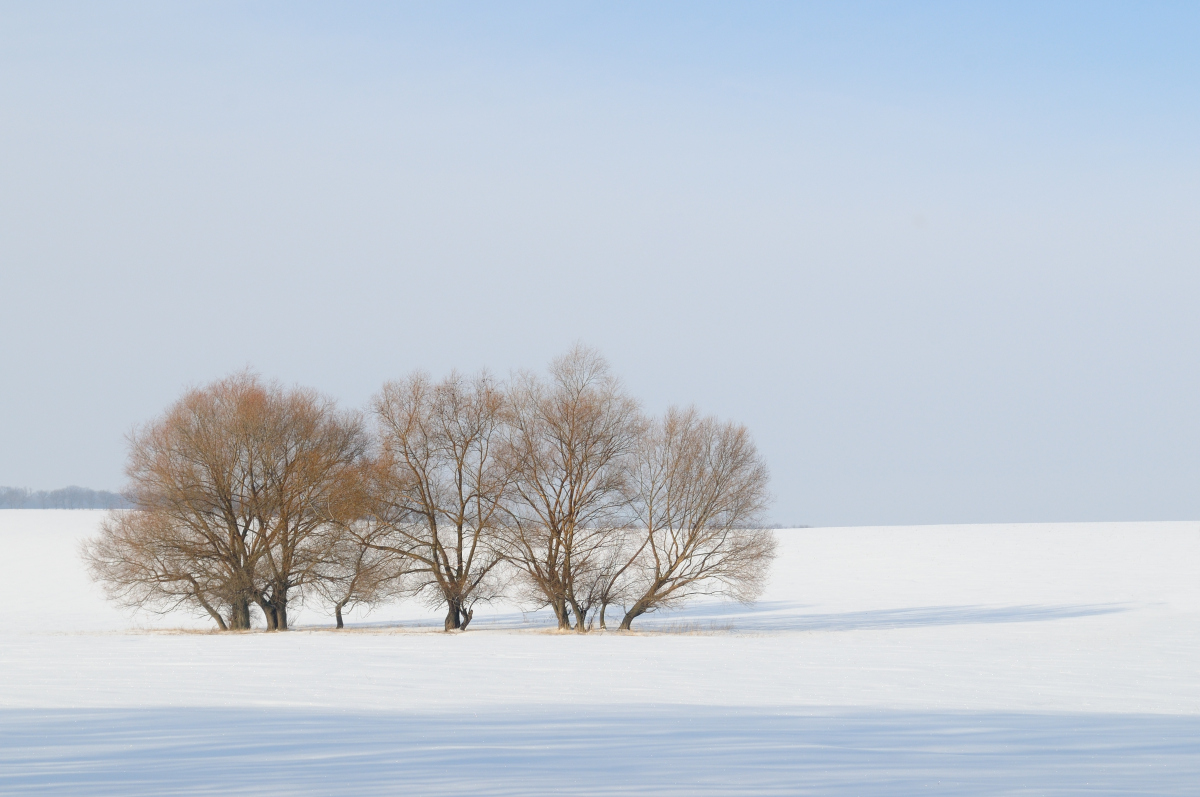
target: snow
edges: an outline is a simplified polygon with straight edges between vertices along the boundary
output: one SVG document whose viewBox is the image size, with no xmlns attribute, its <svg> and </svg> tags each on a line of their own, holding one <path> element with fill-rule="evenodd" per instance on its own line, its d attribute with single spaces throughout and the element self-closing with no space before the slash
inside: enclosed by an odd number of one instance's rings
<svg viewBox="0 0 1200 797">
<path fill-rule="evenodd" d="M 77 548 L 104 516 L 95 511 L 0 510 L 0 603 L 7 619 L 0 640 L 0 794 L 682 794 L 1197 794 L 1200 775 L 1200 523 L 1155 523 L 804 529 L 779 531 L 780 549 L 766 596 L 755 606 L 709 604 L 646 620 L 641 634 L 562 635 L 548 631 L 546 616 L 500 605 L 481 610 L 468 633 L 442 635 L 438 613 L 410 604 L 358 617 L 341 633 L 313 606 L 297 614 L 301 630 L 286 633 L 210 634 L 204 618 L 132 616 L 107 604 L 78 561 Z"/>
</svg>

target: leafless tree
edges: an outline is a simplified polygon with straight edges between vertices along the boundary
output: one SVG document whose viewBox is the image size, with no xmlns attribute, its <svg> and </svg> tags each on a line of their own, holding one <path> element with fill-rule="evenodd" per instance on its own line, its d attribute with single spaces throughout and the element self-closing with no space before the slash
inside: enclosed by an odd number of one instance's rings
<svg viewBox="0 0 1200 797">
<path fill-rule="evenodd" d="M 394 597 L 404 594 L 408 562 L 404 557 L 399 557 L 378 544 L 385 539 L 386 533 L 372 517 L 355 518 L 347 525 L 331 526 L 328 532 L 331 537 L 323 548 L 324 559 L 315 570 L 315 576 L 310 583 L 311 590 L 317 594 L 323 602 L 333 609 L 337 628 L 344 628 L 343 612 L 358 607 L 373 607 Z"/>
<path fill-rule="evenodd" d="M 288 604 L 293 591 L 311 579 L 327 556 L 329 524 L 345 523 L 361 512 L 353 485 L 361 479 L 368 442 L 357 414 L 339 412 L 331 401 L 311 391 L 265 384 L 251 373 L 241 373 L 202 388 L 189 391 L 160 417 L 131 436 L 127 494 L 136 508 L 131 514 L 114 513 L 85 553 L 95 577 L 128 602 L 149 606 L 178 600 L 203 607 L 222 627 L 249 628 L 251 604 L 260 607 L 269 629 L 288 628 Z M 228 619 L 221 621 L 218 606 L 223 607 Z"/>
<path fill-rule="evenodd" d="M 497 456 L 505 406 L 503 392 L 485 372 L 470 380 L 455 373 L 435 384 L 426 374 L 416 373 L 403 380 L 387 384 L 373 402 L 381 452 L 375 472 L 374 514 L 388 533 L 372 543 L 376 548 L 408 558 L 408 582 L 431 603 L 446 606 L 445 630 L 465 629 L 473 618 L 474 604 L 494 598 L 503 587 L 496 570 L 503 560 L 498 533 L 510 479 L 509 469 Z"/>
<path fill-rule="evenodd" d="M 772 531 L 758 527 L 768 502 L 768 472 L 746 427 L 699 416 L 695 410 L 672 409 L 651 427 L 638 448 L 635 476 L 637 516 L 642 533 L 639 545 L 618 578 L 628 580 L 623 588 L 632 598 L 620 627 L 627 630 L 638 616 L 700 595 L 722 595 L 749 602 L 759 595 L 776 548 Z"/>
<path fill-rule="evenodd" d="M 605 591 L 596 581 L 605 574 L 604 560 L 624 522 L 623 514 L 629 502 L 627 463 L 645 426 L 637 402 L 628 396 L 600 354 L 578 345 L 551 364 L 549 385 L 529 373 L 517 377 L 512 386 L 505 457 L 513 474 L 514 512 L 507 528 L 509 557 L 525 578 L 527 590 L 552 608 L 562 630 L 573 626 L 579 631 L 587 631 L 589 615 L 604 599 Z"/>
</svg>

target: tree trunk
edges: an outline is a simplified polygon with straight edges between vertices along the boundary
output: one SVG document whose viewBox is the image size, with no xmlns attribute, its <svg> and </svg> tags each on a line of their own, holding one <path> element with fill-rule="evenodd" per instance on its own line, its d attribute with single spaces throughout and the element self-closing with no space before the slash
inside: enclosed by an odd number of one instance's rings
<svg viewBox="0 0 1200 797">
<path fill-rule="evenodd" d="M 551 605 L 554 611 L 558 624 L 559 630 L 570 630 L 571 624 L 570 613 L 565 599 L 561 598 L 557 598 L 552 601 Z"/>
<path fill-rule="evenodd" d="M 250 628 L 250 615 L 249 600 L 243 596 L 239 596 L 233 602 L 230 608 L 230 615 L 228 625 L 229 629 L 236 630 L 246 630 Z"/>
<path fill-rule="evenodd" d="M 275 602 L 276 616 L 276 630 L 289 630 L 288 622 L 287 607 L 288 603 L 286 593 L 283 597 L 277 598 Z"/>
<path fill-rule="evenodd" d="M 473 610 L 467 611 L 464 607 L 461 599 L 446 600 L 448 608 L 444 626 L 445 631 L 458 630 L 465 630 L 473 616 Z"/>
<path fill-rule="evenodd" d="M 271 631 L 280 630 L 288 630 L 287 603 L 286 591 L 273 591 L 272 598 L 259 597 L 257 601 L 266 619 L 267 630 Z"/>
<path fill-rule="evenodd" d="M 448 632 L 454 630 L 461 629 L 460 611 L 461 605 L 458 600 L 452 599 L 447 601 L 448 610 L 444 625 L 444 630 Z"/>
<path fill-rule="evenodd" d="M 343 603 L 338 603 L 335 607 L 336 629 L 344 629 L 343 614 L 342 616 Z"/>
<path fill-rule="evenodd" d="M 633 605 L 625 615 L 620 625 L 620 630 L 631 630 L 631 624 L 634 619 L 645 613 L 647 607 L 645 603 L 640 601 Z"/>
<path fill-rule="evenodd" d="M 586 623 L 586 611 L 581 609 L 577 603 L 572 600 L 571 603 L 571 607 L 574 612 L 576 620 L 575 629 L 577 633 L 585 633 L 589 630 Z"/>
<path fill-rule="evenodd" d="M 277 629 L 277 617 L 275 608 L 271 602 L 265 598 L 258 598 L 257 602 L 264 615 L 267 630 L 272 631 Z"/>
<path fill-rule="evenodd" d="M 598 620 L 599 628 L 606 631 L 605 616 L 607 606 L 607 602 L 601 602 Z"/>
</svg>

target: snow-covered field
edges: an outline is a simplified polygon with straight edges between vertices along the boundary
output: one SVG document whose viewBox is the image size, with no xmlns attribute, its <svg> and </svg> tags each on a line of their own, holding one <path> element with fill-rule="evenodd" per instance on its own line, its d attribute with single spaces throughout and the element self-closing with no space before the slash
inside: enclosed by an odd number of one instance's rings
<svg viewBox="0 0 1200 797">
<path fill-rule="evenodd" d="M 436 612 L 409 605 L 357 619 L 352 629 L 337 633 L 317 610 L 300 613 L 300 631 L 228 635 L 170 632 L 166 628 L 208 628 L 202 619 L 132 617 L 108 605 L 83 572 L 75 548 L 103 516 L 98 512 L 0 510 L 0 794 L 145 795 L 639 794 L 1200 794 L 1200 523 L 1163 523 L 812 529 L 780 531 L 781 550 L 764 600 L 753 607 L 709 605 L 645 621 L 643 634 L 560 635 L 545 630 L 545 617 L 502 605 L 478 613 L 470 632 L 445 636 Z"/>
</svg>

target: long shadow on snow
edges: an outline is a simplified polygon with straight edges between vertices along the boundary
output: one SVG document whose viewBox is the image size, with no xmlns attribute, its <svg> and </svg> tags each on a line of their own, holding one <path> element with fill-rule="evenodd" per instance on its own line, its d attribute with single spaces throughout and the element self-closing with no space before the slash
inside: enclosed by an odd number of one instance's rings
<svg viewBox="0 0 1200 797">
<path fill-rule="evenodd" d="M 851 631 L 959 625 L 1036 622 L 1077 618 L 1123 612 L 1129 607 L 1118 604 L 1038 605 L 995 606 L 975 605 L 928 606 L 832 613 L 806 613 L 804 604 L 776 601 L 745 606 L 738 604 L 701 604 L 657 616 L 651 615 L 639 619 L 641 627 L 649 629 L 665 626 L 694 624 L 702 628 L 705 624 L 715 628 L 729 627 L 735 630 L 768 631 Z"/>
<path fill-rule="evenodd" d="M 932 606 L 833 613 L 805 613 L 806 605 L 795 602 L 775 601 L 744 605 L 733 603 L 703 603 L 682 609 L 644 615 L 633 626 L 640 630 L 813 631 L 877 630 L 937 626 L 1037 622 L 1087 617 L 1128 611 L 1128 606 L 1116 604 L 986 606 L 982 605 Z M 555 617 L 547 610 L 535 612 L 486 614 L 482 611 L 471 627 L 475 629 L 509 629 L 553 627 Z M 358 623 L 353 627 L 417 627 L 442 628 L 440 619 L 402 622 Z M 611 628 L 619 624 L 622 613 L 616 612 L 611 618 Z"/>
<path fill-rule="evenodd" d="M 1200 779 L 1200 717 L 1076 714 L 729 709 L 671 706 L 614 706 L 608 707 L 510 708 L 459 714 L 384 714 L 282 709 L 182 709 L 0 710 L 0 792 L 9 795 L 329 795 L 462 794 L 483 795 L 614 794 L 703 795 L 760 794 L 884 795 L 923 793 L 965 795 L 1027 794 L 1152 795 L 1194 794 Z"/>
</svg>

